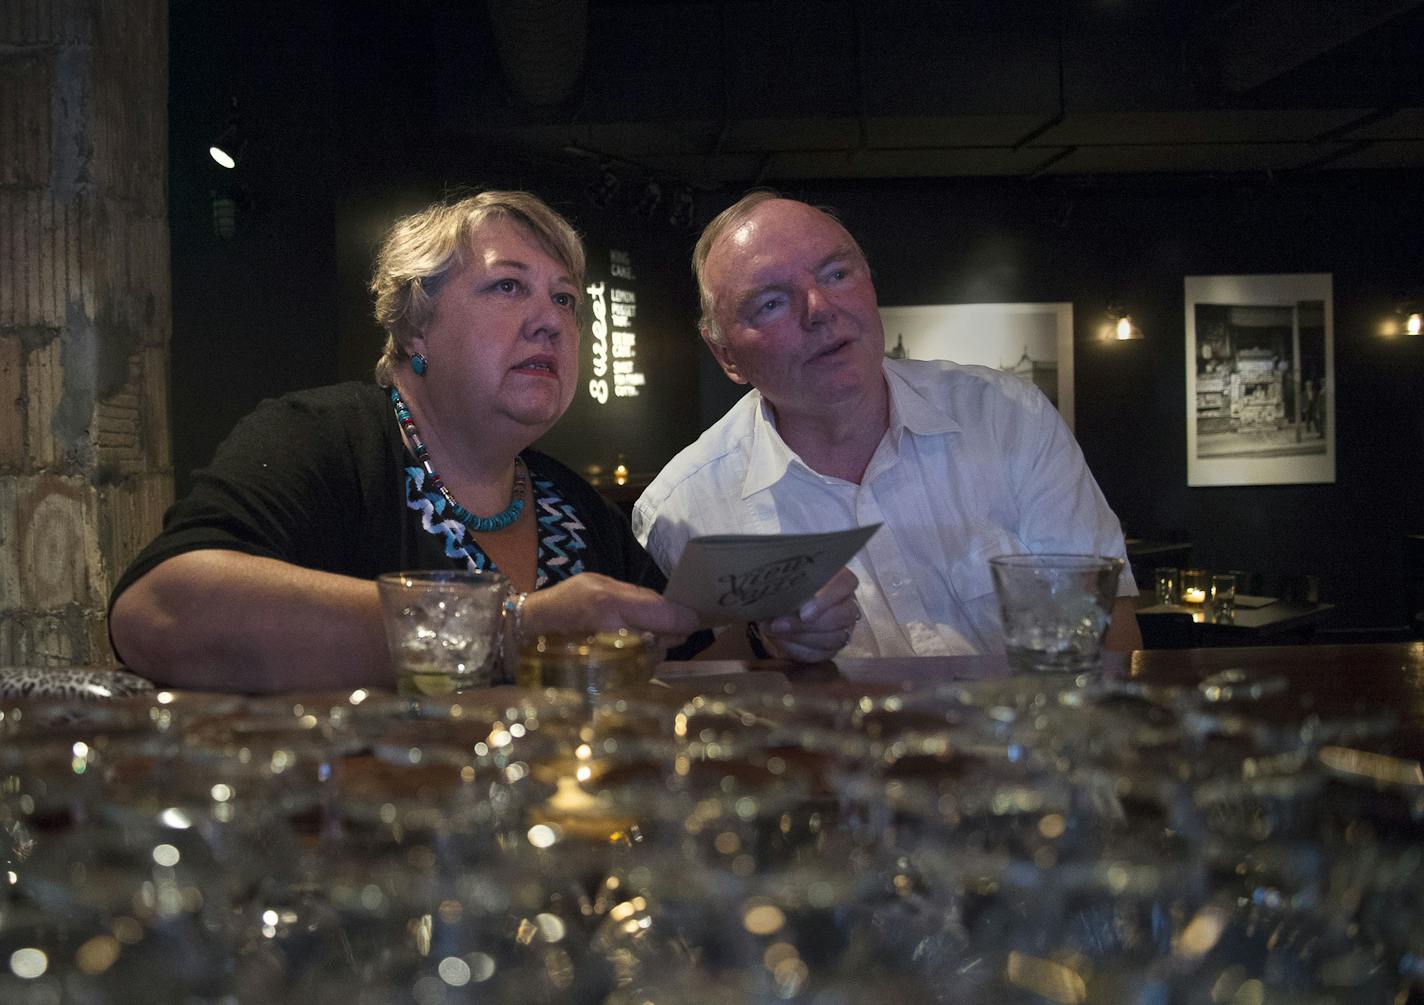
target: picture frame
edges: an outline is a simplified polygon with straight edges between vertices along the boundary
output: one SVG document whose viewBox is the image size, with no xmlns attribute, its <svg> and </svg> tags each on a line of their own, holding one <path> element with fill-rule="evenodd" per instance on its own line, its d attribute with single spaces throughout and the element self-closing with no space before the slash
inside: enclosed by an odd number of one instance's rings
<svg viewBox="0 0 1424 1005">
<path fill-rule="evenodd" d="M 1188 277 L 1184 278 L 1186 379 L 1187 466 L 1189 487 L 1333 483 L 1336 477 L 1335 450 L 1332 275 L 1323 273 Z"/>
<path fill-rule="evenodd" d="M 923 305 L 880 307 L 888 355 L 895 358 L 942 359 L 964 364 L 978 364 L 1011 373 L 1040 388 L 1054 404 L 1071 431 L 1074 425 L 1073 357 L 1073 303 L 1032 302 Z"/>
</svg>

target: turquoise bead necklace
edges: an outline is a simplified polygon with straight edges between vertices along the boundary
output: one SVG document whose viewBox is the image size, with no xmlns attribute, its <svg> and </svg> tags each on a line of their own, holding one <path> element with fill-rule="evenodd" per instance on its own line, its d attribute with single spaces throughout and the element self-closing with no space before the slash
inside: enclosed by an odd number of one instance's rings
<svg viewBox="0 0 1424 1005">
<path fill-rule="evenodd" d="M 434 499 L 437 514 L 444 507 L 472 533 L 489 533 L 503 530 L 517 521 L 524 508 L 524 496 L 527 483 L 527 470 L 522 459 L 516 456 L 510 504 L 505 510 L 490 516 L 479 516 L 470 512 L 455 499 L 431 464 L 427 449 L 420 437 L 410 410 L 401 397 L 396 387 L 392 384 L 389 394 L 397 419 L 414 453 L 427 474 L 427 486 L 433 486 L 444 503 L 443 507 Z M 426 490 L 427 497 L 436 494 Z"/>
</svg>

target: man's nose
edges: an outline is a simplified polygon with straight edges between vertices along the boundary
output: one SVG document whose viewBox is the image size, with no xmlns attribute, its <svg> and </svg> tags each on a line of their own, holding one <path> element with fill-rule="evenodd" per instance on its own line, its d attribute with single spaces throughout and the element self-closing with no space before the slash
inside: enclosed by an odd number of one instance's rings
<svg viewBox="0 0 1424 1005">
<path fill-rule="evenodd" d="M 805 323 L 809 327 L 829 321 L 834 313 L 834 309 L 827 294 L 817 286 L 812 285 L 805 291 L 804 312 Z"/>
</svg>

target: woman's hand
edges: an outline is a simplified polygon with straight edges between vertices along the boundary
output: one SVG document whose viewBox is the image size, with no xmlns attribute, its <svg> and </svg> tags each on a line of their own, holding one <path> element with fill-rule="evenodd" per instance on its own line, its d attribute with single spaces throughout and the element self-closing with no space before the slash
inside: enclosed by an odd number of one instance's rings
<svg viewBox="0 0 1424 1005">
<path fill-rule="evenodd" d="M 524 606 L 522 630 L 525 636 L 559 632 L 588 632 L 623 628 L 657 634 L 659 649 L 678 644 L 699 627 L 698 615 L 691 609 L 668 601 L 654 591 L 595 573 L 584 572 L 551 587 L 529 594 Z"/>
<path fill-rule="evenodd" d="M 830 659 L 848 643 L 853 629 L 861 615 L 853 596 L 859 579 L 847 568 L 842 568 L 830 581 L 799 609 L 796 616 L 784 616 L 758 624 L 763 644 L 771 655 L 779 658 L 809 663 Z"/>
</svg>

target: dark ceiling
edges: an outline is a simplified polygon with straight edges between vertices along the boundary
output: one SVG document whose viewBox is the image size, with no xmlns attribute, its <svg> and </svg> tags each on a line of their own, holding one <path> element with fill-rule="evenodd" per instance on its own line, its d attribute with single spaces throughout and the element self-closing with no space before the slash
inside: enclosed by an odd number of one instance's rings
<svg viewBox="0 0 1424 1005">
<path fill-rule="evenodd" d="M 628 0 L 489 0 L 488 5 L 452 5 L 433 16 L 427 66 L 434 67 L 439 124 L 451 132 L 563 160 L 630 166 L 706 188 L 811 179 L 1263 172 L 1424 167 L 1424 3 L 1384 0 L 1109 0 L 922 2 L 914 0 L 735 0 L 728 2 L 632 2 Z"/>
</svg>

